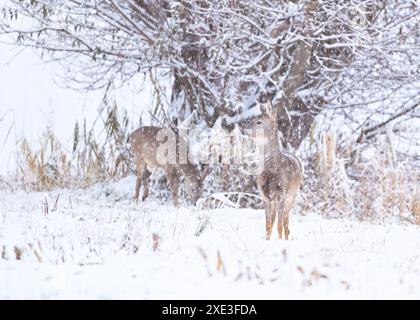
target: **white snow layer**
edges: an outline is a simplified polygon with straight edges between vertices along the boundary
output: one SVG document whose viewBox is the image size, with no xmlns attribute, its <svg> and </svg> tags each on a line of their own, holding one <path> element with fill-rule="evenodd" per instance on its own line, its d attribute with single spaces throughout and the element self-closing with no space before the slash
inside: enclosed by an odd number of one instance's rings
<svg viewBox="0 0 420 320">
<path fill-rule="evenodd" d="M 100 184 L 87 190 L 64 190 L 47 193 L 33 193 L 0 191 L 0 299 L 254 299 L 335 299 L 420 298 L 420 234 L 418 226 L 394 222 L 383 223 L 361 222 L 355 219 L 325 219 L 315 214 L 303 216 L 297 208 L 291 218 L 291 241 L 280 241 L 274 231 L 272 241 L 266 241 L 263 210 L 237 209 L 199 210 L 184 205 L 179 210 L 170 204 L 151 198 L 144 203 L 134 203 L 130 200 L 135 179 L 131 177 L 114 183 Z M 209 215 L 209 224 L 196 236 L 198 228 Z"/>
</svg>

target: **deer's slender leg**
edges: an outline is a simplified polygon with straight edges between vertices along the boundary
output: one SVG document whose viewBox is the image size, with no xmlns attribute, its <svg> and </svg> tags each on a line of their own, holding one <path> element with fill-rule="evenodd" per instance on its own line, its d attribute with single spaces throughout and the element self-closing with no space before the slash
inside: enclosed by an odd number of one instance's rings
<svg viewBox="0 0 420 320">
<path fill-rule="evenodd" d="M 271 237 L 273 227 L 275 220 L 275 216 L 277 205 L 277 201 L 269 201 L 268 204 L 266 212 L 266 231 L 267 235 L 266 236 L 266 240 L 269 240 Z"/>
<path fill-rule="evenodd" d="M 175 169 L 171 169 L 167 171 L 167 176 L 168 176 L 171 193 L 174 205 L 177 207 L 179 207 L 178 197 L 178 193 L 180 181 L 180 178 Z"/>
<path fill-rule="evenodd" d="M 145 168 L 144 172 L 143 173 L 142 179 L 143 181 L 143 185 L 144 189 L 143 190 L 143 194 L 142 201 L 146 200 L 149 195 L 149 178 L 151 173 Z"/>
<path fill-rule="evenodd" d="M 145 164 L 142 162 L 138 161 L 137 164 L 136 168 L 137 170 L 136 175 L 137 175 L 135 191 L 135 194 L 133 198 L 136 201 L 138 201 L 140 190 L 142 182 L 145 169 Z"/>
<path fill-rule="evenodd" d="M 141 185 L 142 180 L 141 178 L 137 176 L 136 183 L 135 192 L 135 196 L 134 194 L 133 200 L 138 201 Z"/>
<path fill-rule="evenodd" d="M 295 201 L 296 193 L 297 192 L 292 192 L 292 194 L 287 196 L 285 200 L 284 207 L 284 212 L 282 222 L 284 229 L 285 235 L 285 239 L 288 240 L 290 232 L 289 227 L 289 217 L 290 211 Z"/>
<path fill-rule="evenodd" d="M 289 227 L 289 214 L 293 201 L 289 196 L 285 202 L 285 208 L 284 213 L 282 218 L 283 218 L 281 223 L 283 224 L 285 235 L 285 239 L 288 240 L 290 232 Z"/>
<path fill-rule="evenodd" d="M 290 231 L 289 228 L 289 212 L 285 212 L 283 220 L 284 229 L 285 237 L 286 240 L 289 240 Z"/>
<path fill-rule="evenodd" d="M 194 191 L 192 183 L 191 184 L 190 179 L 186 178 L 185 181 L 185 183 L 187 191 L 189 198 L 193 204 L 195 202 L 197 196 L 195 192 Z"/>
<path fill-rule="evenodd" d="M 280 203 L 276 200 L 271 202 L 271 225 L 270 230 L 272 231 L 276 218 L 278 208 L 279 204 Z"/>
<path fill-rule="evenodd" d="M 173 178 L 171 184 L 171 191 L 174 205 L 177 207 L 179 207 L 178 195 L 179 183 L 179 178 Z"/>
<path fill-rule="evenodd" d="M 271 211 L 271 203 L 268 199 L 264 204 L 266 220 L 266 240 L 270 240 L 272 229 L 271 216 L 272 218 Z"/>
<path fill-rule="evenodd" d="M 278 206 L 276 214 L 278 215 L 278 226 L 277 224 L 278 229 L 278 233 L 279 239 L 283 239 L 283 222 L 285 211 L 285 203 L 283 195 L 279 200 L 278 202 Z M 287 240 L 287 235 L 286 230 L 285 228 L 284 231 Z"/>
</svg>

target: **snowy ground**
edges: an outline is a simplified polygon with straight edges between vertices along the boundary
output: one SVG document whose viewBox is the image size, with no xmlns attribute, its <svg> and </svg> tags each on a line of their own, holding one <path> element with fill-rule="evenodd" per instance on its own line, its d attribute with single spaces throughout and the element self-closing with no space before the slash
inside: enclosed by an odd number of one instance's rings
<svg viewBox="0 0 420 320">
<path fill-rule="evenodd" d="M 241 209 L 199 210 L 192 207 L 177 208 L 153 199 L 137 204 L 129 200 L 134 186 L 134 178 L 128 178 L 116 183 L 98 185 L 87 190 L 67 190 L 48 193 L 33 193 L 0 191 L 0 298 L 47 299 L 240 299 L 259 299 L 390 298 L 420 298 L 420 227 L 396 222 L 377 224 L 349 219 L 324 219 L 315 214 L 304 216 L 295 213 L 291 218 L 291 241 L 264 240 L 264 215 L 261 210 Z M 209 224 L 199 236 L 195 235 L 198 227 L 209 216 Z M 49 208 L 46 215 L 45 201 Z"/>
</svg>

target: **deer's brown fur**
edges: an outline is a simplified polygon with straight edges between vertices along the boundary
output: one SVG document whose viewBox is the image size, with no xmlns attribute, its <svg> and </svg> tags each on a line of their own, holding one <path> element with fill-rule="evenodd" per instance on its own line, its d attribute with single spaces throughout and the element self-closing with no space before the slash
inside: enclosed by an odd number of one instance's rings
<svg viewBox="0 0 420 320">
<path fill-rule="evenodd" d="M 191 200 L 195 203 L 201 195 L 204 180 L 208 172 L 208 167 L 202 170 L 196 165 L 189 162 L 183 164 L 178 162 L 179 158 L 179 148 L 178 148 L 180 136 L 176 135 L 176 145 L 173 150 L 177 154 L 171 156 L 176 160 L 174 163 L 170 162 L 164 164 L 160 161 L 158 151 L 160 146 L 167 141 L 158 140 L 159 132 L 164 129 L 160 127 L 152 126 L 146 126 L 138 129 L 131 134 L 129 140 L 135 157 L 137 176 L 134 199 L 138 201 L 141 186 L 143 183 L 144 189 L 142 198 L 143 202 L 149 195 L 149 189 L 148 180 L 150 173 L 147 168 L 159 168 L 163 169 L 168 179 L 173 201 L 176 206 L 179 206 L 178 193 L 181 176 L 185 176 L 188 190 Z"/>
<path fill-rule="evenodd" d="M 290 232 L 289 227 L 289 215 L 294 203 L 299 190 L 303 181 L 303 169 L 302 164 L 296 156 L 289 152 L 283 149 L 278 140 L 278 129 L 276 112 L 272 108 L 271 104 L 268 104 L 265 111 L 259 116 L 251 120 L 249 127 L 258 130 L 263 130 L 265 139 L 264 148 L 264 164 L 262 172 L 257 177 L 257 185 L 264 202 L 266 221 L 266 240 L 270 239 L 273 227 L 276 217 L 278 217 L 278 235 L 281 240 L 284 234 L 285 239 L 288 240 Z"/>
</svg>

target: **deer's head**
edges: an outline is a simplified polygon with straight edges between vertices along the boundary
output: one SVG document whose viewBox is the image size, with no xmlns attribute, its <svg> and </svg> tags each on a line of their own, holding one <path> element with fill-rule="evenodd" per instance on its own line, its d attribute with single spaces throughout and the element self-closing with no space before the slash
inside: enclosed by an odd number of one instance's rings
<svg viewBox="0 0 420 320">
<path fill-rule="evenodd" d="M 265 143 L 271 139 L 276 139 L 278 132 L 278 122 L 277 113 L 270 101 L 265 104 L 260 106 L 261 114 L 252 118 L 246 120 L 239 124 L 241 128 L 247 130 L 253 130 L 252 135 L 254 136 L 256 135 L 264 139 Z"/>
<path fill-rule="evenodd" d="M 195 204 L 202 194 L 203 188 L 203 183 L 210 171 L 210 166 L 207 164 L 196 165 L 194 164 L 181 165 L 181 169 L 185 176 L 187 181 L 186 182 L 188 192 L 190 196 L 192 202 Z"/>
</svg>

